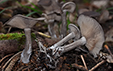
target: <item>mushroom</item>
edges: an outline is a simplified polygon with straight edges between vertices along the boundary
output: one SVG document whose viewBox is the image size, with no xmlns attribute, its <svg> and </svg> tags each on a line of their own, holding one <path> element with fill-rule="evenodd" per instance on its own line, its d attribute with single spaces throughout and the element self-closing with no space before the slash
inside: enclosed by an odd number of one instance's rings
<svg viewBox="0 0 113 71">
<path fill-rule="evenodd" d="M 68 26 L 70 33 L 61 40 L 52 46 L 48 48 L 55 50 L 57 47 L 58 47 L 62 45 L 68 41 L 73 38 L 74 39 L 76 40 L 80 38 L 80 34 L 81 35 L 79 30 L 78 27 L 77 27 L 73 24 L 69 24 Z"/>
<path fill-rule="evenodd" d="M 77 47 L 81 45 L 84 45 L 86 43 L 86 38 L 83 36 L 80 38 L 81 35 L 80 32 L 78 28 L 79 28 L 74 25 L 74 24 L 69 24 L 68 28 L 69 28 L 70 31 L 70 33 L 61 40 L 58 42 L 57 43 L 50 47 L 47 50 L 50 50 L 51 49 L 53 52 L 52 53 L 53 56 L 54 56 L 55 59 L 64 53 L 76 48 Z M 72 43 L 71 43 L 67 45 L 61 46 L 68 41 L 71 39 L 77 40 Z M 41 46 L 43 47 L 43 49 L 46 49 L 44 46 L 42 46 L 42 44 L 39 44 L 39 48 Z M 44 52 L 46 52 L 45 50 Z M 42 51 L 42 50 L 39 50 Z M 41 48 L 40 48 L 41 49 Z"/>
<path fill-rule="evenodd" d="M 54 29 L 55 24 L 61 21 L 61 10 L 60 5 L 57 0 L 50 0 L 44 1 L 46 0 L 40 0 L 38 3 L 38 5 L 42 6 L 44 8 L 45 12 L 46 13 L 41 14 L 44 15 L 46 19 L 45 20 L 46 23 L 50 23 L 48 25 L 48 30 L 50 34 L 52 37 L 53 38 L 57 38 L 57 35 L 56 34 L 60 32 L 55 32 Z"/>
<path fill-rule="evenodd" d="M 61 33 L 61 37 L 62 37 L 66 36 L 67 28 L 67 24 L 66 13 L 69 12 L 71 13 L 74 12 L 76 6 L 74 2 L 68 2 L 64 4 L 63 5 L 61 8 L 62 12 L 63 12 L 61 16 L 62 16 L 62 24 Z"/>
<path fill-rule="evenodd" d="M 100 17 L 99 16 L 99 21 L 100 23 L 104 23 L 108 20 L 110 15 L 109 16 L 109 11 L 104 9 L 103 10 Z"/>
<path fill-rule="evenodd" d="M 50 14 L 55 12 L 56 13 L 60 14 L 61 12 L 60 6 L 57 0 L 45 0 L 47 1 L 43 0 L 39 0 L 41 1 L 38 1 L 38 5 L 42 6 L 45 10 L 46 14 Z"/>
<path fill-rule="evenodd" d="M 57 48 L 59 48 L 57 54 L 55 55 L 55 59 L 56 58 L 64 53 L 76 48 L 79 46 L 81 46 L 85 44 L 86 43 L 86 39 L 83 35 L 81 38 L 75 41 L 74 42 L 67 45 L 66 45 L 59 47 Z"/>
<path fill-rule="evenodd" d="M 86 43 L 85 45 L 88 49 L 91 54 L 95 57 L 97 57 L 97 54 L 99 54 L 99 52 L 102 48 L 102 46 L 104 42 L 104 33 L 102 28 L 98 22 L 94 19 L 90 17 L 84 15 L 80 15 L 78 18 L 77 23 L 79 25 L 81 33 L 81 35 L 85 37 L 87 42 Z"/>
<path fill-rule="evenodd" d="M 56 58 L 63 54 L 64 53 L 76 48 L 77 47 L 85 44 L 86 42 L 86 41 L 85 37 L 82 37 L 80 38 L 81 35 L 79 29 L 73 24 L 69 24 L 68 29 L 69 27 L 70 33 L 61 40 L 52 46 L 47 49 L 52 49 L 53 53 L 52 51 L 52 56 L 53 54 L 55 58 Z M 70 40 L 71 39 L 77 40 L 75 41 L 74 42 L 67 45 L 62 46 L 63 44 Z"/>
<path fill-rule="evenodd" d="M 38 5 L 42 6 L 45 10 L 45 13 L 41 14 L 44 15 L 46 17 L 46 21 L 45 22 L 49 23 L 54 22 L 54 20 L 60 21 L 61 20 L 60 16 L 61 12 L 60 6 L 57 0 L 45 0 L 47 1 L 43 0 L 40 0 L 38 3 Z"/>
<path fill-rule="evenodd" d="M 13 26 L 11 27 L 16 27 L 22 29 L 24 29 L 25 33 L 26 39 L 25 49 L 23 51 L 21 55 L 21 59 L 23 63 L 28 63 L 29 61 L 30 56 L 32 51 L 32 47 L 31 36 L 31 28 L 36 24 L 38 20 L 43 20 L 43 18 L 35 19 L 21 15 L 17 15 L 15 16 L 7 22 L 5 23 L 7 24 Z"/>
<path fill-rule="evenodd" d="M 113 42 L 113 28 L 112 28 L 106 32 L 105 35 L 105 42 Z"/>
<path fill-rule="evenodd" d="M 45 9 L 45 13 L 42 14 L 46 17 L 46 18 L 45 22 L 48 23 L 49 23 L 48 28 L 49 32 L 52 37 L 57 38 L 55 32 L 52 30 L 55 28 L 53 28 L 57 20 L 57 22 L 60 22 L 61 20 L 62 19 L 61 35 L 61 37 L 64 37 L 66 34 L 67 29 L 66 16 L 66 12 L 68 12 L 72 13 L 75 9 L 75 3 L 71 2 L 68 2 L 64 4 L 61 6 L 60 3 L 59 4 L 57 0 L 50 0 L 46 1 L 44 0 L 40 0 L 38 3 L 38 5 L 40 5 Z"/>
</svg>

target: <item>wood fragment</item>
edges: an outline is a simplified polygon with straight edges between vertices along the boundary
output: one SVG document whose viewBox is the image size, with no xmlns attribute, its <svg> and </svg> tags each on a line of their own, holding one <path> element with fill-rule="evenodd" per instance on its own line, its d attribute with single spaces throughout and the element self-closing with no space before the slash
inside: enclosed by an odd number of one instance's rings
<svg viewBox="0 0 113 71">
<path fill-rule="evenodd" d="M 14 66 L 17 61 L 17 59 L 18 61 L 20 57 L 20 53 L 19 55 L 15 56 L 8 65 L 6 69 L 4 70 L 7 71 L 12 71 L 13 66 Z"/>
<path fill-rule="evenodd" d="M 2 68 L 2 71 L 4 71 L 4 70 L 6 67 L 10 62 L 13 58 L 21 54 L 22 51 L 19 52 L 10 58 L 5 64 Z"/>
<path fill-rule="evenodd" d="M 98 67 L 107 61 L 105 60 L 103 60 L 100 62 L 92 68 L 88 71 L 93 71 Z"/>
<path fill-rule="evenodd" d="M 110 54 L 113 60 L 113 55 L 110 50 L 108 46 L 106 45 L 104 45 L 104 46 Z"/>
<path fill-rule="evenodd" d="M 80 55 L 84 65 L 87 70 L 88 70 L 86 63 L 84 59 L 83 55 Z"/>
<path fill-rule="evenodd" d="M 74 67 L 83 71 L 88 71 L 86 68 L 81 65 L 79 65 L 75 63 L 70 65 L 72 65 L 72 67 Z"/>
<path fill-rule="evenodd" d="M 1 62 L 7 58 L 8 57 L 13 55 L 14 54 L 10 54 L 8 55 L 7 55 L 1 59 L 0 60 L 0 65 L 1 63 Z"/>
<path fill-rule="evenodd" d="M 51 38 L 52 37 L 41 32 L 37 32 L 38 34 L 42 36 L 47 38 Z"/>
</svg>

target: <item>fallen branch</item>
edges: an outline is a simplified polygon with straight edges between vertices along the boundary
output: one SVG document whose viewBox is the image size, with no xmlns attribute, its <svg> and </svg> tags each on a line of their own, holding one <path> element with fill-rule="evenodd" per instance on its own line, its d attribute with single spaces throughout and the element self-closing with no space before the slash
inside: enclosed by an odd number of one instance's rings
<svg viewBox="0 0 113 71">
<path fill-rule="evenodd" d="M 88 71 L 86 68 L 81 65 L 79 65 L 75 63 L 70 65 L 72 65 L 72 67 L 74 67 L 83 71 Z"/>
<path fill-rule="evenodd" d="M 4 71 L 5 70 L 5 68 L 7 69 L 7 67 L 6 67 L 10 63 L 10 65 L 9 66 L 13 63 L 14 64 L 11 60 L 13 60 L 15 57 L 19 57 L 17 59 L 20 58 L 20 55 L 22 51 L 19 52 L 13 56 L 5 63 L 5 65 L 2 67 L 2 71 Z M 10 71 L 8 70 L 8 71 Z M 15 60 L 14 60 L 15 61 Z M 11 63 L 10 63 L 11 62 Z"/>
<path fill-rule="evenodd" d="M 103 60 L 100 62 L 92 68 L 88 71 L 93 71 L 98 67 L 107 61 L 105 60 Z"/>
<path fill-rule="evenodd" d="M 13 55 L 14 54 L 11 54 L 7 55 L 1 59 L 0 60 L 0 64 L 8 57 Z"/>
<path fill-rule="evenodd" d="M 86 63 L 84 59 L 83 55 L 80 55 L 82 60 L 85 67 L 85 69 L 89 70 L 88 69 Z"/>
<path fill-rule="evenodd" d="M 106 45 L 104 45 L 104 46 L 110 54 L 113 60 L 113 55 L 110 50 L 108 46 Z"/>
</svg>

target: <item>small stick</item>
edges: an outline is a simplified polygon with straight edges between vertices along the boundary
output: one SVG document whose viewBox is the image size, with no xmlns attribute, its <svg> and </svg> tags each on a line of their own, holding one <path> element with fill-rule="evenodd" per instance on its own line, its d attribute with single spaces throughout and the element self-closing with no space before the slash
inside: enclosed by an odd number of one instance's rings
<svg viewBox="0 0 113 71">
<path fill-rule="evenodd" d="M 52 37 L 41 32 L 37 32 L 38 34 L 47 38 L 51 38 Z"/>
<path fill-rule="evenodd" d="M 14 54 L 10 54 L 8 55 L 7 55 L 1 59 L 0 60 L 0 65 L 1 63 L 1 62 L 7 58 L 8 57 L 13 55 Z"/>
<path fill-rule="evenodd" d="M 107 61 L 105 60 L 103 60 L 100 62 L 92 68 L 88 71 L 93 71 L 98 67 Z"/>
<path fill-rule="evenodd" d="M 9 27 L 7 34 L 8 33 L 11 31 L 12 27 Z"/>
<path fill-rule="evenodd" d="M 32 31 L 33 31 L 44 37 L 49 38 L 50 38 L 52 37 L 48 35 L 41 32 L 38 32 L 32 29 Z"/>
<path fill-rule="evenodd" d="M 84 65 L 87 70 L 88 70 L 86 63 L 84 59 L 83 55 L 80 55 Z"/>
<path fill-rule="evenodd" d="M 113 55 L 110 50 L 108 46 L 106 45 L 104 45 L 104 46 L 108 51 L 110 54 L 113 60 Z"/>
<path fill-rule="evenodd" d="M 17 53 L 10 58 L 5 64 L 2 68 L 2 71 L 4 71 L 4 70 L 8 64 L 15 56 L 20 55 L 22 51 L 21 51 Z"/>
<path fill-rule="evenodd" d="M 70 64 L 73 66 L 71 67 L 74 67 L 83 71 L 88 71 L 84 66 L 76 64 L 75 62 L 74 64 Z"/>
</svg>

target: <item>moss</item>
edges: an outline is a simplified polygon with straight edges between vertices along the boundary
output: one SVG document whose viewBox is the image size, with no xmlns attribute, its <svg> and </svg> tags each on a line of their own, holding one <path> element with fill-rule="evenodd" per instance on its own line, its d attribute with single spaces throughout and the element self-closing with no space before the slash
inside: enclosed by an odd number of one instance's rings
<svg viewBox="0 0 113 71">
<path fill-rule="evenodd" d="M 17 39 L 17 40 L 23 37 L 24 36 L 26 35 L 22 33 L 10 33 L 8 34 L 1 34 L 0 36 L 0 40 L 8 40 Z M 36 36 L 33 32 L 31 35 L 32 38 L 36 38 Z"/>
<path fill-rule="evenodd" d="M 11 33 L 7 34 L 1 34 L 0 36 L 0 40 L 8 40 L 21 38 L 24 34 L 25 35 L 26 34 L 18 33 Z"/>
</svg>

